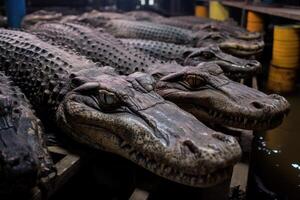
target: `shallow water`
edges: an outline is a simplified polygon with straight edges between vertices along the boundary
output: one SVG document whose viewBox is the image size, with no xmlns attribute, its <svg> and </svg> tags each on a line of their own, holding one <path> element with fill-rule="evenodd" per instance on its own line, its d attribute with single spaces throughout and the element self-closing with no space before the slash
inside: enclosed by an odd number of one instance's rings
<svg viewBox="0 0 300 200">
<path fill-rule="evenodd" d="M 249 178 L 249 191 L 251 199 L 300 199 L 300 92 L 292 96 L 286 96 L 291 105 L 291 111 L 280 127 L 263 133 L 259 133 L 254 142 L 251 161 L 251 170 L 252 172 Z"/>
</svg>

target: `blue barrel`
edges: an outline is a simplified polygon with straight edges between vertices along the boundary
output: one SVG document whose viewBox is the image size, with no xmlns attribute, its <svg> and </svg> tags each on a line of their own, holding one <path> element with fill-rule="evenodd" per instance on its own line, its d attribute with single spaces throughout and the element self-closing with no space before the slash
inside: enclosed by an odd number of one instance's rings
<svg viewBox="0 0 300 200">
<path fill-rule="evenodd" d="M 8 26 L 12 28 L 20 28 L 22 20 L 25 15 L 26 10 L 25 7 L 25 0 L 6 0 L 6 12 L 8 20 Z"/>
</svg>

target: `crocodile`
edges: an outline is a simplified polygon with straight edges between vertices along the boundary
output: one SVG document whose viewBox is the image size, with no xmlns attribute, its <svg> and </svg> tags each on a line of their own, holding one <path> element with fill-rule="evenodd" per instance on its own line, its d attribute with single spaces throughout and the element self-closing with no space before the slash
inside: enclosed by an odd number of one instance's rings
<svg viewBox="0 0 300 200">
<path fill-rule="evenodd" d="M 14 192 L 24 192 L 37 184 L 39 178 L 43 177 L 53 172 L 53 164 L 45 145 L 44 136 L 44 131 L 41 122 L 35 115 L 31 108 L 31 106 L 26 98 L 19 88 L 12 83 L 12 81 L 2 73 L 0 73 L 0 195 L 8 195 Z"/>
<path fill-rule="evenodd" d="M 155 12 L 148 11 L 136 10 L 138 11 L 134 11 L 126 12 L 125 14 L 126 16 L 133 17 L 135 20 L 140 21 L 150 21 L 154 18 L 164 18 L 163 16 Z"/>
<path fill-rule="evenodd" d="M 233 55 L 238 56 L 249 57 L 258 54 L 262 52 L 265 43 L 261 40 L 253 40 L 247 41 L 230 37 L 229 35 L 225 33 L 200 31 L 196 32 L 189 30 L 167 25 L 154 23 L 150 22 L 145 22 L 115 19 L 109 21 L 103 26 L 108 32 L 112 34 L 116 37 L 125 38 L 144 39 L 153 40 L 184 45 L 192 46 L 197 47 L 203 47 L 208 45 L 215 44 L 219 46 L 223 51 Z"/>
<path fill-rule="evenodd" d="M 97 27 L 105 25 L 107 22 L 108 21 L 114 19 L 118 19 L 135 20 L 135 18 L 120 13 L 108 12 L 100 12 L 96 10 L 91 10 L 93 11 L 83 13 L 82 15 L 68 15 L 63 17 L 60 21 L 60 22 L 65 23 L 80 23 L 89 25 L 95 27 Z"/>
<path fill-rule="evenodd" d="M 59 12 L 49 11 L 44 10 L 40 10 L 35 12 L 34 12 L 30 14 L 26 15 L 22 21 L 22 27 L 26 28 L 27 27 L 31 26 L 39 22 L 44 21 L 46 22 L 57 21 L 61 20 L 63 18 L 63 14 Z"/>
<path fill-rule="evenodd" d="M 238 26 L 237 23 L 231 20 L 223 21 L 219 21 L 211 19 L 192 16 L 178 16 L 174 17 L 167 18 L 170 19 L 164 23 L 170 23 L 171 26 L 173 22 L 173 25 L 176 25 L 175 21 L 178 24 L 189 24 L 191 29 L 197 30 L 201 30 L 225 32 L 229 33 L 231 36 L 236 37 L 240 39 L 250 40 L 255 39 L 261 39 L 262 37 L 261 33 L 255 32 L 250 32 L 243 28 Z"/>
<path fill-rule="evenodd" d="M 219 47 L 211 45 L 206 47 L 198 48 L 189 47 L 170 43 L 166 43 L 157 41 L 136 39 L 121 39 L 122 43 L 126 45 L 127 47 L 134 48 L 143 52 L 144 53 L 166 62 L 173 60 L 182 65 L 188 65 L 195 66 L 202 62 L 212 62 L 217 63 L 221 67 L 225 74 L 227 76 L 233 79 L 247 78 L 256 74 L 261 71 L 261 65 L 258 61 L 254 60 L 249 60 L 235 57 L 225 53 L 221 51 Z"/>
<path fill-rule="evenodd" d="M 152 22 L 169 25 L 177 27 L 191 30 L 196 31 L 203 31 L 212 32 L 210 31 L 217 32 L 224 32 L 230 35 L 230 37 L 231 37 L 244 40 L 252 40 L 261 39 L 262 37 L 261 33 L 257 32 L 249 32 L 246 30 L 238 26 L 226 23 L 218 22 L 206 22 L 194 23 L 183 20 L 179 20 L 171 18 L 164 18 L 160 17 L 158 18 L 151 18 L 150 22 Z"/>
<path fill-rule="evenodd" d="M 219 22 L 223 24 L 237 25 L 237 22 L 231 19 L 231 18 L 227 20 L 221 22 L 217 20 L 204 17 L 201 17 L 188 15 L 186 16 L 175 16 L 169 17 L 172 19 L 189 23 L 198 24 L 208 23 L 213 22 Z"/>
<path fill-rule="evenodd" d="M 192 29 L 196 31 L 204 30 L 207 31 L 212 31 L 225 32 L 229 34 L 230 36 L 238 39 L 247 40 L 262 40 L 262 34 L 258 32 L 250 32 L 240 27 L 234 25 L 226 24 L 216 22 L 212 22 L 210 23 L 200 24 L 194 25 Z"/>
<path fill-rule="evenodd" d="M 205 63 L 199 66 L 182 66 L 176 63 L 166 63 L 162 64 L 139 52 L 134 49 L 126 48 L 121 41 L 102 31 L 93 29 L 82 25 L 74 24 L 47 23 L 34 26 L 30 30 L 43 40 L 53 42 L 61 46 L 76 50 L 81 54 L 94 61 L 106 65 L 112 66 L 118 73 L 128 75 L 137 71 L 151 74 L 156 80 L 156 88 L 158 93 L 169 100 L 177 103 L 182 108 L 191 112 L 191 106 L 195 111 L 192 113 L 201 121 L 212 122 L 238 128 L 251 129 L 268 129 L 278 126 L 282 121 L 289 108 L 288 102 L 282 97 L 275 95 L 269 96 L 258 91 L 230 80 L 222 74 L 224 72 L 212 63 Z"/>
<path fill-rule="evenodd" d="M 150 75 L 139 72 L 128 76 L 120 76 L 107 67 L 99 68 L 98 64 L 76 54 L 68 52 L 44 42 L 33 35 L 25 32 L 0 29 L 0 70 L 4 71 L 24 92 L 38 112 L 45 115 L 66 134 L 77 141 L 99 150 L 113 153 L 128 159 L 150 171 L 158 175 L 179 183 L 196 187 L 209 187 L 230 179 L 232 167 L 237 161 L 242 153 L 238 143 L 234 138 L 215 131 L 207 127 L 190 114 L 182 110 L 174 104 L 165 100 L 154 91 L 154 80 Z"/>
<path fill-rule="evenodd" d="M 186 20 L 180 18 L 178 19 L 164 17 L 158 14 L 153 12 L 143 11 L 134 11 L 128 12 L 124 14 L 111 12 L 100 12 L 96 10 L 92 10 L 83 14 L 79 16 L 66 16 L 60 21 L 64 23 L 69 22 L 74 22 L 72 23 L 78 22 L 87 24 L 91 25 L 95 27 L 102 26 L 109 20 L 116 19 L 121 19 L 143 21 L 147 21 L 169 25 L 181 28 L 193 30 L 200 31 L 200 30 L 225 32 L 229 33 L 231 37 L 235 37 L 239 39 L 244 39 L 248 40 L 255 39 L 261 39 L 261 33 L 253 33 L 249 32 L 244 29 L 232 24 L 217 21 L 213 20 L 197 19 L 196 23 L 193 21 L 191 22 L 186 19 Z"/>
</svg>

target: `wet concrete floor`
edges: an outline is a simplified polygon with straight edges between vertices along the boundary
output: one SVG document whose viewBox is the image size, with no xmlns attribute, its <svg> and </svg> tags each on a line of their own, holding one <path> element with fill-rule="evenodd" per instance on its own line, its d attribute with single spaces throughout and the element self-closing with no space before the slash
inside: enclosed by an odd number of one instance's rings
<svg viewBox="0 0 300 200">
<path fill-rule="evenodd" d="M 295 94 L 286 96 L 291 105 L 291 111 L 280 127 L 263 133 L 259 133 L 259 136 L 255 138 L 252 153 L 252 161 L 250 166 L 251 174 L 249 178 L 249 187 L 251 199 L 300 199 L 300 89 Z"/>
</svg>

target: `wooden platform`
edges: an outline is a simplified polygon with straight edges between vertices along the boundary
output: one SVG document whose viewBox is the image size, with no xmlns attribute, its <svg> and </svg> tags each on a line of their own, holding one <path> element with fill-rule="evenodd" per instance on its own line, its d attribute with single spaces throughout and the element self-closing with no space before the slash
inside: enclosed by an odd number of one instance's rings
<svg viewBox="0 0 300 200">
<path fill-rule="evenodd" d="M 244 2 L 224 1 L 222 1 L 222 4 L 228 6 L 243 9 L 270 15 L 275 16 L 291 19 L 300 21 L 300 6 L 299 8 L 295 8 L 289 7 L 291 8 L 283 7 L 276 7 L 267 5 L 257 4 L 248 4 Z"/>
</svg>

